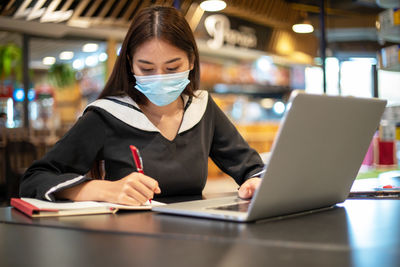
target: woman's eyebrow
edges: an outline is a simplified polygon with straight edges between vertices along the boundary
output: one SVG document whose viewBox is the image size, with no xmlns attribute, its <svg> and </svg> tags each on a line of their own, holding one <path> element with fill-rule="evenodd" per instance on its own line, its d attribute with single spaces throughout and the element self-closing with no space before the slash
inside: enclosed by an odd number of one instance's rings
<svg viewBox="0 0 400 267">
<path fill-rule="evenodd" d="M 138 62 L 146 64 L 150 64 L 154 65 L 154 63 L 141 59 L 139 59 Z"/>
<path fill-rule="evenodd" d="M 175 62 L 181 60 L 181 58 L 179 57 L 175 58 L 169 60 L 164 63 L 165 64 L 167 64 Z M 137 61 L 141 63 L 154 65 L 155 64 L 151 62 L 143 59 L 138 59 Z"/>
<path fill-rule="evenodd" d="M 165 64 L 171 63 L 181 60 L 181 58 L 179 57 L 175 58 L 174 58 L 165 62 Z"/>
</svg>

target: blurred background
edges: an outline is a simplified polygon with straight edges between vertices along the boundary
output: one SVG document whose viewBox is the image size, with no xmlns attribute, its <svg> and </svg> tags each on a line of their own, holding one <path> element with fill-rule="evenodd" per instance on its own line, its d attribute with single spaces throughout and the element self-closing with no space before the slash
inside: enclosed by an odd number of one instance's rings
<svg viewBox="0 0 400 267">
<path fill-rule="evenodd" d="M 35 159 L 40 158 L 74 123 L 81 114 L 86 105 L 95 100 L 102 89 L 112 69 L 125 34 L 134 15 L 143 8 L 156 4 L 174 6 L 184 14 L 194 33 L 200 51 L 201 67 L 201 89 L 209 91 L 246 139 L 260 154 L 267 157 L 291 92 L 296 89 L 311 93 L 350 96 L 387 98 L 389 104 L 384 116 L 379 141 L 389 142 L 393 149 L 392 161 L 381 157 L 377 151 L 363 164 L 369 168 L 384 167 L 397 168 L 397 147 L 396 131 L 400 126 L 400 70 L 400 0 L 229 0 L 221 1 L 171 0 L 12 0 L 0 2 L 0 183 L 2 196 L 6 198 L 16 194 L 19 176 Z M 225 176 L 210 160 L 209 178 Z"/>
</svg>

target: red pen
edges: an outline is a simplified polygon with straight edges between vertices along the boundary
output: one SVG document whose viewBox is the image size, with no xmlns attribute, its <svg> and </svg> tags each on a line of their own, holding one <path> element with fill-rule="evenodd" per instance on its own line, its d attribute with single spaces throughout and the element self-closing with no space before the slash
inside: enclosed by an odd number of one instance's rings
<svg viewBox="0 0 400 267">
<path fill-rule="evenodd" d="M 135 147 L 136 146 L 130 145 L 130 147 L 134 161 L 135 164 L 138 172 L 144 174 L 143 170 L 143 166 L 142 159 L 140 155 L 139 150 Z M 149 199 L 150 204 L 151 203 L 151 199 Z"/>
<path fill-rule="evenodd" d="M 135 146 L 131 145 L 130 146 L 130 147 L 135 164 L 138 172 L 143 174 L 144 173 L 143 170 L 142 158 L 141 157 L 139 151 Z"/>
</svg>

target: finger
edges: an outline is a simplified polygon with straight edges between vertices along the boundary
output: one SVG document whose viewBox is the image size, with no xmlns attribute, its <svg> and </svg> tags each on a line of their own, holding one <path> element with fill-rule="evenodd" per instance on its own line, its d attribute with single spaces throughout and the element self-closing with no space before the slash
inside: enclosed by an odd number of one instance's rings
<svg viewBox="0 0 400 267">
<path fill-rule="evenodd" d="M 161 189 L 159 187 L 158 182 L 154 179 L 150 177 L 145 175 L 141 175 L 139 178 L 140 181 L 145 185 L 153 192 L 158 194 L 161 193 Z"/>
<path fill-rule="evenodd" d="M 239 192 L 239 197 L 242 198 L 250 198 L 251 196 L 251 195 L 250 191 L 249 186 L 248 184 L 243 184 L 240 188 L 238 194 Z"/>
<path fill-rule="evenodd" d="M 156 189 L 154 191 L 155 194 L 160 194 L 161 192 L 161 190 L 159 186 L 157 185 Z"/>
<path fill-rule="evenodd" d="M 144 184 L 143 184 L 141 180 L 133 180 L 135 181 L 130 181 L 130 185 L 137 191 L 147 198 L 148 199 L 152 199 L 154 195 L 154 192 L 148 187 Z"/>
<path fill-rule="evenodd" d="M 126 196 L 131 198 L 135 200 L 141 204 L 143 204 L 150 198 L 142 194 L 137 190 L 130 185 L 128 184 L 126 184 L 123 191 Z"/>
<path fill-rule="evenodd" d="M 253 178 L 249 180 L 248 181 L 248 185 L 252 192 L 254 193 L 254 192 L 259 186 L 261 182 L 261 179 L 259 178 Z"/>
<path fill-rule="evenodd" d="M 125 194 L 122 194 L 119 198 L 117 202 L 119 204 L 126 205 L 128 205 L 137 206 L 142 204 L 137 200 L 136 199 L 129 196 Z"/>
<path fill-rule="evenodd" d="M 239 193 L 239 197 L 243 199 L 249 199 L 250 197 L 249 192 L 246 191 L 242 192 L 244 191 L 240 192 Z"/>
<path fill-rule="evenodd" d="M 258 178 L 252 178 L 243 183 L 239 190 L 239 197 L 244 198 L 252 198 L 256 189 L 259 187 L 261 180 Z"/>
<path fill-rule="evenodd" d="M 135 181 L 139 181 L 142 183 L 152 191 L 153 193 L 157 193 L 157 194 L 161 193 L 161 190 L 158 185 L 158 182 L 154 179 L 141 173 L 135 172 L 133 172 L 127 176 L 127 181 L 130 182 Z"/>
<path fill-rule="evenodd" d="M 134 189 L 133 190 L 131 194 L 130 193 L 130 197 L 131 197 L 137 200 L 141 205 L 145 204 L 148 200 L 149 198 L 143 195 L 138 191 Z"/>
<path fill-rule="evenodd" d="M 257 189 L 259 184 L 256 182 L 251 182 L 251 184 L 250 182 L 247 190 L 247 194 L 248 198 L 252 198 L 254 194 Z"/>
</svg>

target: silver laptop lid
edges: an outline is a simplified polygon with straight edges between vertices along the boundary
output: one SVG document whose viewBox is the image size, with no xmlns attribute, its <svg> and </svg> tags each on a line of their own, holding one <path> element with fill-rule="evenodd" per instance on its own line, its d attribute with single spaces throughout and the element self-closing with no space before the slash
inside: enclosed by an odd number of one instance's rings
<svg viewBox="0 0 400 267">
<path fill-rule="evenodd" d="M 386 104 L 386 100 L 320 95 L 315 95 L 293 92 L 272 149 L 267 170 L 260 187 L 253 198 L 248 219 L 252 220 L 268 216 L 287 214 L 332 205 L 344 201 L 347 197 L 353 182 L 357 174 L 372 138 L 378 126 Z"/>
</svg>

